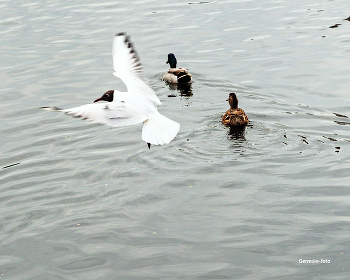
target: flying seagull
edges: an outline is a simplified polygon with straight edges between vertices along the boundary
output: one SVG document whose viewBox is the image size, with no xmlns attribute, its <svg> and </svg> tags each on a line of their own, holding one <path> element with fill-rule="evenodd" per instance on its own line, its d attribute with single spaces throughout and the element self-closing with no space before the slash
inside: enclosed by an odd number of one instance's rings
<svg viewBox="0 0 350 280">
<path fill-rule="evenodd" d="M 115 35 L 113 42 L 113 67 L 115 72 L 113 74 L 124 82 L 127 88 L 127 92 L 122 92 L 115 90 L 110 90 L 106 92 L 92 103 L 69 109 L 61 109 L 49 107 L 44 107 L 43 109 L 54 111 L 60 111 L 75 117 L 79 117 L 97 123 L 106 124 L 114 127 L 118 127 L 138 124 L 143 122 L 142 137 L 150 149 L 151 144 L 156 145 L 160 145 L 167 144 L 176 137 L 180 127 L 180 124 L 164 116 L 157 111 L 157 105 L 162 105 L 154 91 L 147 85 L 144 79 L 143 68 L 139 58 L 134 47 L 126 33 L 119 33 Z"/>
</svg>

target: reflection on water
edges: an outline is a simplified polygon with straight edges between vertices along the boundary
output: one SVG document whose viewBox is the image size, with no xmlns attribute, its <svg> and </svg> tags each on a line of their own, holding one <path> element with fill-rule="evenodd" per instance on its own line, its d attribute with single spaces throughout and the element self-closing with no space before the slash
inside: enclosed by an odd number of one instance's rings
<svg viewBox="0 0 350 280">
<path fill-rule="evenodd" d="M 245 140 L 245 131 L 246 127 L 244 126 L 239 126 L 235 127 L 229 127 L 229 131 L 228 134 L 230 139 L 239 140 Z"/>
<path fill-rule="evenodd" d="M 19 162 L 17 163 L 12 164 L 2 167 L 2 169 L 4 169 L 8 168 L 21 164 Z"/>
<path fill-rule="evenodd" d="M 334 122 L 339 125 L 350 125 L 350 121 L 341 121 L 335 120 Z M 333 114 L 335 115 L 337 115 L 335 116 L 345 119 L 343 118 L 348 119 L 350 118 L 345 115 L 340 114 L 336 113 Z"/>
<path fill-rule="evenodd" d="M 165 83 L 169 88 L 172 91 L 178 91 L 180 94 L 180 96 L 187 97 L 189 97 L 193 95 L 192 90 L 192 85 L 191 83 L 187 84 L 176 84 L 170 83 L 165 81 Z M 169 95 L 167 96 L 169 97 L 174 97 L 177 95 L 173 93 Z"/>
</svg>

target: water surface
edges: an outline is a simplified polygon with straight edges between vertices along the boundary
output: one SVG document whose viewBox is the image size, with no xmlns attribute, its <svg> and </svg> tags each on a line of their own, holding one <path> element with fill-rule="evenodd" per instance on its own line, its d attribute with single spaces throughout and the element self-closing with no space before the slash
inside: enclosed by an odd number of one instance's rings
<svg viewBox="0 0 350 280">
<path fill-rule="evenodd" d="M 316 4 L 311 1 L 175 1 L 93 1 L 37 2 L 1 1 L 0 42 L 1 79 L 0 130 L 1 151 L 0 169 L 0 277 L 7 279 L 349 279 L 349 186 L 350 98 L 348 93 L 350 40 L 347 1 L 322 1 Z M 142 61 L 147 79 L 162 103 L 158 111 L 182 124 L 177 138 L 168 145 L 149 148 L 141 139 L 141 126 L 114 128 L 88 123 L 62 114 L 40 110 L 41 106 L 72 107 L 91 102 L 109 89 L 125 90 L 123 83 L 112 75 L 111 47 L 114 34 L 123 31 L 129 33 Z M 180 66 L 188 68 L 193 75 L 192 95 L 181 95 L 180 91 L 169 88 L 160 78 L 167 68 L 166 59 L 169 52 L 175 53 Z M 221 116 L 228 108 L 227 95 L 234 91 L 251 121 L 242 134 L 221 126 Z M 299 260 L 322 260 L 330 263 L 306 264 Z"/>
</svg>

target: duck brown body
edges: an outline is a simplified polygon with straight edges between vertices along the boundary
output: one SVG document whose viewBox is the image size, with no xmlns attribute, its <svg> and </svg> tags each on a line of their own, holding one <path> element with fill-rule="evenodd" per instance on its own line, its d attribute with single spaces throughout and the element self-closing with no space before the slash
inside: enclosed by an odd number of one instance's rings
<svg viewBox="0 0 350 280">
<path fill-rule="evenodd" d="M 239 108 L 238 107 L 238 100 L 235 94 L 230 92 L 228 101 L 231 107 L 230 109 L 226 111 L 222 118 L 222 122 L 224 125 L 232 127 L 237 126 L 244 126 L 248 124 L 249 120 L 243 109 Z"/>
</svg>

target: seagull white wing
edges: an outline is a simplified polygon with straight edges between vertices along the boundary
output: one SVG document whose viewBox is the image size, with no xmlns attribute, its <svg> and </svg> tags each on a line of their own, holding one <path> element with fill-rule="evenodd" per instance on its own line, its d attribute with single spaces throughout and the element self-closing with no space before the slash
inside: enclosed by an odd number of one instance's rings
<svg viewBox="0 0 350 280">
<path fill-rule="evenodd" d="M 59 110 L 67 114 L 94 122 L 108 125 L 114 127 L 133 125 L 141 123 L 148 119 L 141 112 L 135 111 L 127 102 L 121 101 L 116 102 L 100 103 L 87 104 L 74 108 Z"/>
<path fill-rule="evenodd" d="M 115 72 L 113 74 L 123 80 L 130 94 L 135 95 L 135 99 L 139 95 L 143 95 L 151 101 L 153 101 L 154 105 L 160 105 L 161 103 L 159 99 L 153 90 L 145 83 L 144 78 L 142 65 L 134 47 L 129 38 L 125 33 L 119 33 L 114 37 L 113 46 L 113 67 Z"/>
</svg>

